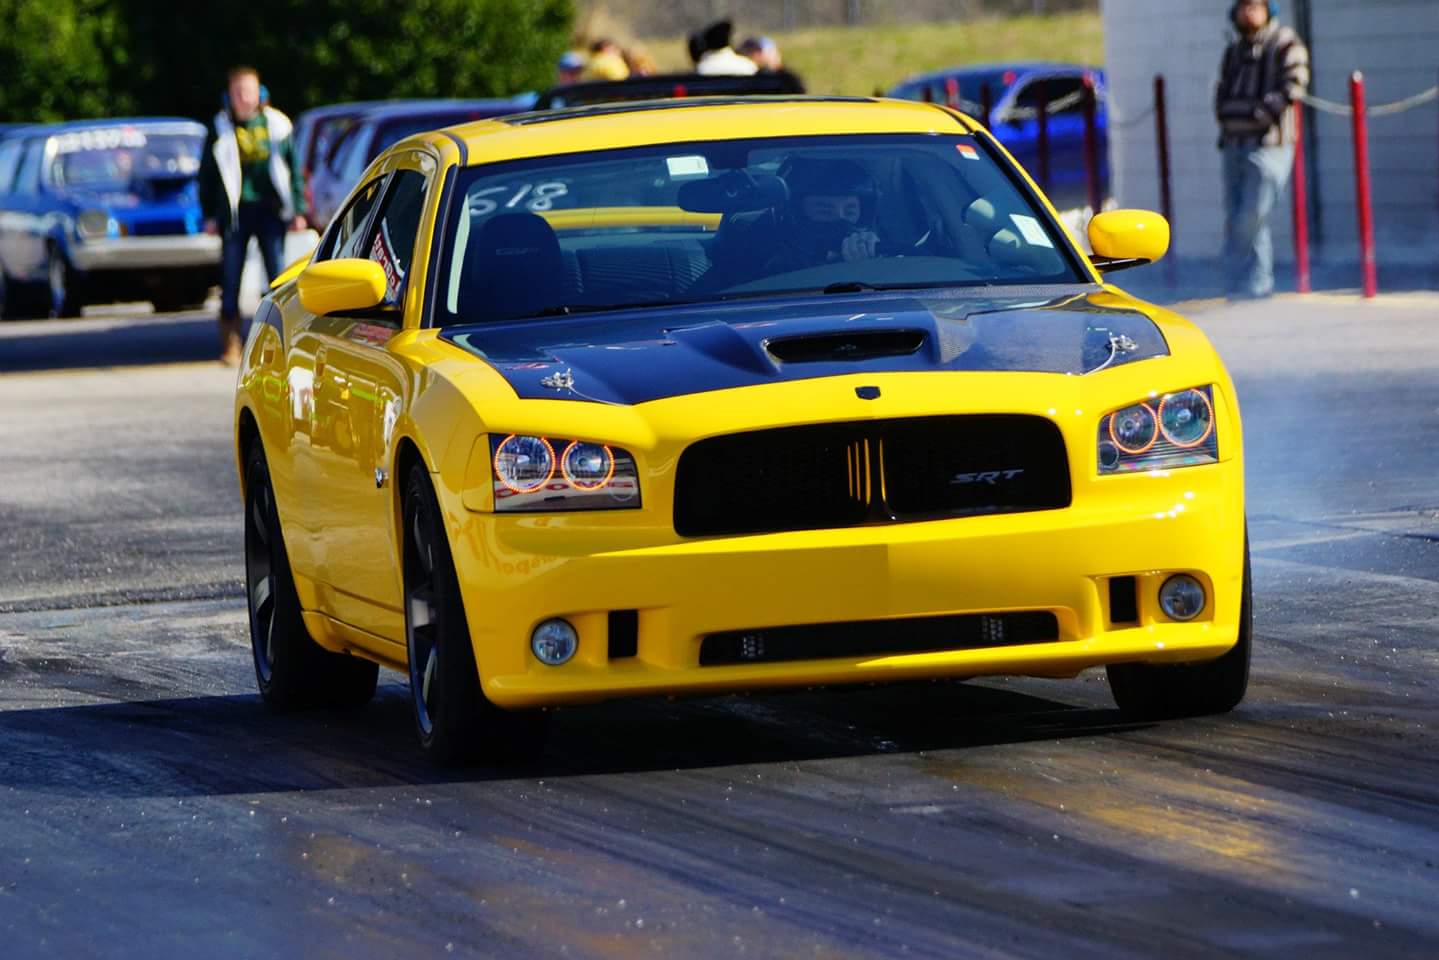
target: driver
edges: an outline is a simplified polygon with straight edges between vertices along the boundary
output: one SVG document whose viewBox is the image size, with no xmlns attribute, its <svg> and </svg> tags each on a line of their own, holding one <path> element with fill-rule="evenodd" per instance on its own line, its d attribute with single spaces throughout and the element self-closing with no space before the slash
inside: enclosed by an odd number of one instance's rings
<svg viewBox="0 0 1439 960">
<path fill-rule="evenodd" d="M 877 193 L 873 178 L 862 165 L 852 160 L 797 157 L 790 160 L 780 172 L 788 187 L 789 203 L 781 224 L 780 250 L 771 261 L 771 270 L 792 270 L 840 262 L 850 262 L 876 258 L 879 238 L 873 229 Z"/>
</svg>

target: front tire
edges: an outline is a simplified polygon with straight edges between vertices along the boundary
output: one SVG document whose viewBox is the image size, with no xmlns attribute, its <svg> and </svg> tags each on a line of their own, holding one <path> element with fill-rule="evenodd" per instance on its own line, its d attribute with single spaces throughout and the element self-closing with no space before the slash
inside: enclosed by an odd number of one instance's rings
<svg viewBox="0 0 1439 960">
<path fill-rule="evenodd" d="M 404 537 L 403 562 L 406 638 L 413 711 L 421 750 L 438 765 L 453 765 L 485 756 L 508 761 L 531 759 L 543 748 L 549 715 L 539 711 L 509 712 L 495 706 L 483 695 L 469 628 L 440 508 L 428 474 L 421 464 L 413 465 L 406 476 L 402 517 Z"/>
<path fill-rule="evenodd" d="M 1248 541 L 1246 534 L 1241 608 L 1238 640 L 1232 649 L 1215 660 L 1194 664 L 1154 665 L 1138 663 L 1109 665 L 1107 671 L 1112 694 L 1122 712 L 1138 719 L 1166 719 L 1227 713 L 1238 705 L 1245 697 L 1250 670 L 1252 642 L 1252 590 Z"/>
<path fill-rule="evenodd" d="M 80 278 L 76 275 L 63 254 L 58 248 L 52 245 L 49 250 L 48 281 L 50 295 L 49 314 L 50 318 L 69 318 L 79 316 L 83 305 L 83 299 Z"/>
<path fill-rule="evenodd" d="M 369 702 L 375 692 L 378 669 L 375 663 L 347 655 L 331 653 L 318 646 L 306 629 L 287 556 L 263 449 L 257 438 L 246 451 L 245 549 L 247 598 L 253 659 L 259 691 L 266 703 L 280 710 L 322 705 L 357 707 Z"/>
</svg>

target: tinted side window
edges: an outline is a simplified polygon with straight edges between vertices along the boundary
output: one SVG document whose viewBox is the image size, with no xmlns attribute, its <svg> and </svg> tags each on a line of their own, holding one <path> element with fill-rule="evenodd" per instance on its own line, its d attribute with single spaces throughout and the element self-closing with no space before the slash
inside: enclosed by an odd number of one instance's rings
<svg viewBox="0 0 1439 960">
<path fill-rule="evenodd" d="M 0 194 L 4 194 L 9 192 L 13 183 L 21 154 L 21 143 L 17 140 L 0 144 Z"/>
<path fill-rule="evenodd" d="M 394 174 L 385 204 L 377 220 L 367 257 L 383 266 L 387 279 L 386 305 L 398 307 L 411 265 L 429 180 L 418 171 L 402 170 Z"/>
<path fill-rule="evenodd" d="M 44 141 L 32 141 L 26 144 L 24 153 L 20 162 L 13 192 L 19 195 L 32 195 L 38 192 L 40 170 L 43 157 Z"/>
<path fill-rule="evenodd" d="M 322 249 L 315 259 L 320 260 L 363 257 L 363 228 L 370 213 L 379 197 L 385 177 L 380 177 L 369 183 L 359 191 L 349 206 L 335 221 Z"/>
<path fill-rule="evenodd" d="M 1016 98 L 1016 107 L 1020 110 L 1032 110 L 1038 106 L 1041 89 L 1044 92 L 1051 114 L 1064 113 L 1077 113 L 1083 110 L 1082 91 L 1084 86 L 1082 77 L 1074 76 L 1065 76 L 1033 81 L 1026 85 Z"/>
</svg>

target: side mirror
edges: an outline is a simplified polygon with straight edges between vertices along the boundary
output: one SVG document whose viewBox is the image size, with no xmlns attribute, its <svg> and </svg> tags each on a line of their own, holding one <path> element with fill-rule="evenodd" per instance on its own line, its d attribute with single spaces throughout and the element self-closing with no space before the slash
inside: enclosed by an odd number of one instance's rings
<svg viewBox="0 0 1439 960">
<path fill-rule="evenodd" d="M 1111 272 L 1152 263 L 1164 257 L 1170 243 L 1170 226 L 1163 217 L 1153 212 L 1137 210 L 1116 210 L 1099 214 L 1091 219 L 1088 229 L 1088 236 L 1093 255 L 1090 261 L 1102 272 Z"/>
<path fill-rule="evenodd" d="M 363 259 L 339 259 L 312 263 L 299 274 L 297 283 L 300 300 L 305 310 L 317 316 L 355 310 L 368 310 L 384 302 L 387 290 L 387 280 L 384 270 L 378 263 Z"/>
</svg>

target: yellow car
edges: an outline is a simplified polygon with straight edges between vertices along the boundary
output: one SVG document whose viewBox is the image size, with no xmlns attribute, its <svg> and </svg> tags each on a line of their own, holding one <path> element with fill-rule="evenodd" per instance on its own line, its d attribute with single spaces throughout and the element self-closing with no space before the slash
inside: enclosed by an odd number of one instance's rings
<svg viewBox="0 0 1439 960">
<path fill-rule="evenodd" d="M 1170 238 L 1162 217 L 1129 210 L 1095 217 L 1086 256 L 1034 184 L 978 123 L 938 105 L 865 99 L 774 98 L 631 103 L 511 116 L 408 138 L 377 158 L 310 258 L 286 271 L 262 305 L 247 341 L 235 403 L 236 452 L 246 507 L 246 571 L 258 688 L 270 704 L 363 703 L 374 694 L 377 664 L 408 672 L 421 747 L 437 760 L 538 750 L 549 707 L 618 697 L 1010 674 L 1064 678 L 1105 665 L 1119 706 L 1137 716 L 1225 712 L 1243 698 L 1249 669 L 1250 611 L 1240 414 L 1231 379 L 1197 327 L 1106 284 L 1101 274 L 1161 258 Z"/>
</svg>

